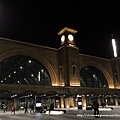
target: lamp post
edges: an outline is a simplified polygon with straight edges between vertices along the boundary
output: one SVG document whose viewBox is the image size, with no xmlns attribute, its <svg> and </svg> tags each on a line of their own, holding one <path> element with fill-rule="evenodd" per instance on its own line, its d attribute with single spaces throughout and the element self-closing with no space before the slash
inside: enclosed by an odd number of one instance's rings
<svg viewBox="0 0 120 120">
<path fill-rule="evenodd" d="M 113 34 L 111 34 L 112 38 L 112 43 L 114 55 L 116 63 L 117 71 L 117 79 L 120 85 L 120 74 L 119 67 L 117 59 L 117 49 L 115 39 L 113 39 Z"/>
</svg>

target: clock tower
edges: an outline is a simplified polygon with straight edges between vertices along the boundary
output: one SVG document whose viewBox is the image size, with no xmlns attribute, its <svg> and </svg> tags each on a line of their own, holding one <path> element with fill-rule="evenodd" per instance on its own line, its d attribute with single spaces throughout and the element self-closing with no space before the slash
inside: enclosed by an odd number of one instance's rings
<svg viewBox="0 0 120 120">
<path fill-rule="evenodd" d="M 61 41 L 61 46 L 58 50 L 58 59 L 59 63 L 58 61 L 59 67 L 59 82 L 60 86 L 80 86 L 80 74 L 79 67 L 80 69 L 79 64 L 79 49 L 80 48 L 76 47 L 75 40 L 75 33 L 77 33 L 77 31 L 76 30 L 65 27 L 59 32 L 58 31 L 58 35 L 60 35 Z M 70 91 L 66 91 L 67 94 Z"/>
<path fill-rule="evenodd" d="M 64 27 L 59 33 L 58 31 L 58 35 L 62 36 L 61 37 L 61 46 L 71 46 L 76 47 L 75 42 L 75 33 L 77 33 L 77 31 L 66 27 Z"/>
</svg>

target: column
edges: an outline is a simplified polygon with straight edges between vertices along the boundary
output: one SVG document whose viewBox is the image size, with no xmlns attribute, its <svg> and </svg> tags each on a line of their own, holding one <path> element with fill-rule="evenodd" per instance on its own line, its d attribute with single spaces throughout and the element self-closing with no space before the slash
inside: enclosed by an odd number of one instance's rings
<svg viewBox="0 0 120 120">
<path fill-rule="evenodd" d="M 115 98 L 115 105 L 118 105 L 118 100 L 119 99 Z"/>
<path fill-rule="evenodd" d="M 69 98 L 65 98 L 65 108 L 69 108 Z"/>
<path fill-rule="evenodd" d="M 82 97 L 82 109 L 86 109 L 86 97 Z"/>
<path fill-rule="evenodd" d="M 72 106 L 74 107 L 74 101 L 73 97 L 69 97 L 69 107 Z"/>
<path fill-rule="evenodd" d="M 15 97 L 14 100 L 14 105 L 16 109 L 17 111 L 18 109 L 18 103 L 19 101 L 17 97 Z"/>
<path fill-rule="evenodd" d="M 107 102 L 108 102 L 106 98 L 105 101 L 106 105 L 108 105 Z"/>
<path fill-rule="evenodd" d="M 61 108 L 64 108 L 64 98 L 62 97 L 60 98 L 61 104 Z"/>
<path fill-rule="evenodd" d="M 97 100 L 99 105 L 101 105 L 100 97 L 98 97 Z"/>
<path fill-rule="evenodd" d="M 113 99 L 114 98 L 110 97 L 110 103 L 113 103 Z"/>
</svg>

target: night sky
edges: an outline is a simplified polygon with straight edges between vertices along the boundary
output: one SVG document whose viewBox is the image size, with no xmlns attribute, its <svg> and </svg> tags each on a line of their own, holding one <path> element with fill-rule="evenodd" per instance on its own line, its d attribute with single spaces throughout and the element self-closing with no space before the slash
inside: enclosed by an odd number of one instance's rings
<svg viewBox="0 0 120 120">
<path fill-rule="evenodd" d="M 47 0 L 43 2 L 38 2 L 43 0 L 0 0 L 0 37 L 1 37 L 22 41 L 41 45 L 55 48 L 59 48 L 60 46 L 60 36 L 57 35 L 58 32 L 66 26 L 66 27 L 78 30 L 75 37 L 76 42 L 76 46 L 79 47 L 79 51 L 80 53 L 99 57 L 108 58 L 110 59 L 114 57 L 113 54 L 113 50 L 111 40 L 111 34 L 113 33 L 116 40 L 118 56 L 120 56 L 120 48 L 119 50 L 120 44 L 120 2 L 117 0 L 75 0 L 64 1 L 52 0 Z"/>
</svg>

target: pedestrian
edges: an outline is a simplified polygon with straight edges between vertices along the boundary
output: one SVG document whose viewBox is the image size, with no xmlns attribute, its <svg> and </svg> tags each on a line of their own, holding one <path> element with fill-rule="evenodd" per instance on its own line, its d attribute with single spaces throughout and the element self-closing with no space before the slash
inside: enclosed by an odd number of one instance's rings
<svg viewBox="0 0 120 120">
<path fill-rule="evenodd" d="M 97 99 L 95 99 L 95 100 L 92 107 L 94 110 L 94 116 L 96 117 L 100 117 L 98 116 L 99 114 L 99 109 L 98 111 L 99 105 L 97 101 Z M 96 114 L 97 111 L 97 116 Z"/>
<path fill-rule="evenodd" d="M 15 115 L 15 106 L 13 105 L 11 113 L 11 115 L 13 111 Z"/>
<path fill-rule="evenodd" d="M 34 106 L 32 102 L 30 113 L 31 113 L 32 110 L 34 114 Z"/>
<path fill-rule="evenodd" d="M 44 113 L 44 105 L 43 105 L 40 110 L 40 113 Z"/>
<path fill-rule="evenodd" d="M 47 106 L 45 104 L 44 110 L 44 114 L 47 110 Z"/>
<path fill-rule="evenodd" d="M 26 102 L 25 107 L 25 112 L 23 113 L 26 113 L 27 112 L 28 114 L 28 109 L 27 111 L 28 106 L 28 102 Z"/>
<path fill-rule="evenodd" d="M 53 110 L 54 110 L 54 104 L 53 102 L 50 106 L 49 110 L 49 115 L 50 113 L 50 111 Z"/>
<path fill-rule="evenodd" d="M 6 108 L 5 103 L 3 106 L 3 111 L 5 114 Z"/>
</svg>

